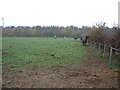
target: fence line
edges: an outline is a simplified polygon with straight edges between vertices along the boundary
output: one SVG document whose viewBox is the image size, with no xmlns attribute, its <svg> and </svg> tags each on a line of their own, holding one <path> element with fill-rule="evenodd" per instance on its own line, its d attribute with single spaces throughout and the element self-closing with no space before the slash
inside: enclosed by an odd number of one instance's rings
<svg viewBox="0 0 120 90">
<path fill-rule="evenodd" d="M 110 65 L 112 62 L 116 62 L 116 64 L 119 64 L 118 59 L 120 59 L 120 50 L 116 49 L 117 48 L 110 47 L 104 44 L 99 43 L 91 41 L 89 41 L 89 45 L 91 46 L 102 54 L 102 56 L 104 59 L 106 55 L 108 57 L 106 58 L 110 61 L 108 61 Z"/>
</svg>

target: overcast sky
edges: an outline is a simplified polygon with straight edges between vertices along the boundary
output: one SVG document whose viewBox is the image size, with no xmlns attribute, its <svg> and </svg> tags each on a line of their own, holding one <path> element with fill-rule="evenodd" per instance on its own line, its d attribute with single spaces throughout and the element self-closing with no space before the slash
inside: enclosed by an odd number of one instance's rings
<svg viewBox="0 0 120 90">
<path fill-rule="evenodd" d="M 5 26 L 34 26 L 39 25 L 44 26 L 42 25 L 49 26 L 54 25 L 63 26 L 67 26 L 72 25 L 80 27 L 83 26 L 91 26 L 102 21 L 102 22 L 106 22 L 109 27 L 113 26 L 115 22 L 117 25 L 118 21 L 118 1 L 120 1 L 120 0 L 0 0 L 0 27 L 2 24 L 2 17 L 4 17 L 4 20 Z"/>
</svg>

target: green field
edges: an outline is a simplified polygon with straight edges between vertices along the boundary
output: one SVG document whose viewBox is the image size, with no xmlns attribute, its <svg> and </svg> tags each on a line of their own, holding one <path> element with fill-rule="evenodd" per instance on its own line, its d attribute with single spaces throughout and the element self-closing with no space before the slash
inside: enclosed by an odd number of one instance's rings
<svg viewBox="0 0 120 90">
<path fill-rule="evenodd" d="M 87 54 L 87 53 L 85 49 L 80 42 L 73 40 L 73 38 L 65 38 L 67 39 L 61 38 L 56 38 L 58 39 L 50 38 L 42 38 L 24 37 L 6 37 L 2 39 L 2 49 L 3 57 L 2 55 L 3 72 L 6 71 L 14 71 L 14 72 L 26 70 L 31 69 L 33 69 L 45 66 L 61 65 L 72 64 L 82 65 L 82 60 L 83 62 L 85 58 Z"/>
</svg>

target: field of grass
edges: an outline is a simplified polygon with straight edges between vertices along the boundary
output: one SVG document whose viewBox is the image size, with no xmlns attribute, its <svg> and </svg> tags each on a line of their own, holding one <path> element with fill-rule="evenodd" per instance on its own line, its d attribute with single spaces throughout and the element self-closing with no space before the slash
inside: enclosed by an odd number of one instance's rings
<svg viewBox="0 0 120 90">
<path fill-rule="evenodd" d="M 2 60 L 3 72 L 8 71 L 16 72 L 31 69 L 33 69 L 45 66 L 51 66 L 62 65 L 71 64 L 82 65 L 82 63 L 84 60 L 87 54 L 87 52 L 80 42 L 73 40 L 73 38 L 56 38 L 58 39 L 50 38 L 42 38 L 24 37 L 4 37 L 2 40 Z"/>
</svg>

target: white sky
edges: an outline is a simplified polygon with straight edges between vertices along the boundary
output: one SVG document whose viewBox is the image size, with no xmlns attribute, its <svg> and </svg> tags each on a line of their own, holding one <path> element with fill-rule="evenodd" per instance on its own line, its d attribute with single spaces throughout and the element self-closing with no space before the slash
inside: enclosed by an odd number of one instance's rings
<svg viewBox="0 0 120 90">
<path fill-rule="evenodd" d="M 114 26 L 114 23 L 118 24 L 118 1 L 120 1 L 120 0 L 0 0 L 0 18 L 4 17 L 5 26 L 13 26 L 11 25 L 18 26 L 34 26 L 39 25 L 44 26 L 42 25 L 49 26 L 54 25 L 63 26 L 67 26 L 72 25 L 80 27 L 83 26 L 90 26 L 94 25 L 99 22 L 106 22 L 108 27 Z M 0 19 L 0 27 L 2 24 L 2 19 Z"/>
</svg>

